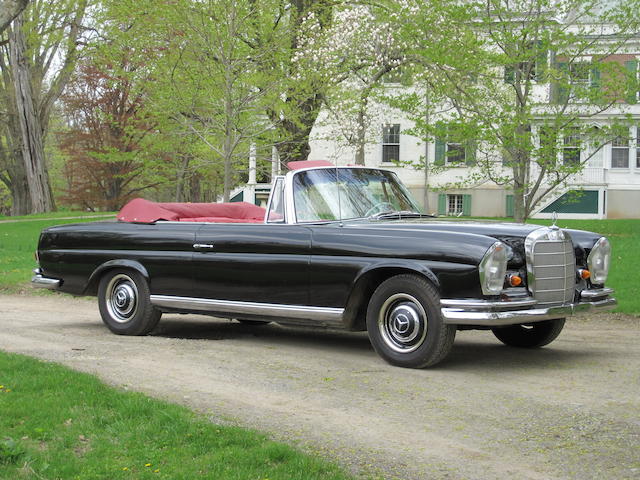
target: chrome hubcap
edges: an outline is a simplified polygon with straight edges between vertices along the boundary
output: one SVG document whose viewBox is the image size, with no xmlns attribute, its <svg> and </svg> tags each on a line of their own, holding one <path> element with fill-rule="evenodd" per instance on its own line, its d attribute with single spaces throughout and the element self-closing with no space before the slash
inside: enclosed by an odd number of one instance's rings
<svg viewBox="0 0 640 480">
<path fill-rule="evenodd" d="M 408 294 L 400 293 L 388 298 L 381 307 L 378 320 L 378 328 L 384 342 L 393 350 L 400 353 L 409 353 L 417 349 L 425 341 L 427 330 L 427 316 L 425 310 L 416 298 Z"/>
<path fill-rule="evenodd" d="M 122 274 L 118 274 L 112 278 L 107 286 L 105 294 L 106 300 L 106 307 L 112 319 L 119 323 L 127 323 L 136 314 L 138 305 L 137 299 L 138 295 L 137 287 L 134 282 L 128 275 Z"/>
</svg>

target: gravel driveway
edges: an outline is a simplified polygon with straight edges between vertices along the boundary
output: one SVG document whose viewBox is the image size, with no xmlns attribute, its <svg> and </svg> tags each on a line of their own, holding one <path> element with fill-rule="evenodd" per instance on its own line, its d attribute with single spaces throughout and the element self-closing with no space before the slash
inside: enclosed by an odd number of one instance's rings
<svg viewBox="0 0 640 480">
<path fill-rule="evenodd" d="M 111 334 L 101 323 L 96 302 L 64 296 L 22 296 L 0 295 L 0 349 L 54 361 L 98 375 L 108 383 L 184 404 L 209 415 L 213 421 L 253 427 L 271 432 L 273 437 L 337 459 L 357 474 L 378 473 L 387 478 L 414 479 L 640 479 L 640 318 L 611 314 L 569 321 L 559 339 L 545 349 L 530 351 L 505 348 L 489 332 L 461 331 L 447 361 L 430 370 L 407 370 L 389 366 L 377 357 L 364 334 L 284 327 L 274 324 L 256 328 L 207 317 L 166 315 L 152 337 L 122 337 Z"/>
</svg>

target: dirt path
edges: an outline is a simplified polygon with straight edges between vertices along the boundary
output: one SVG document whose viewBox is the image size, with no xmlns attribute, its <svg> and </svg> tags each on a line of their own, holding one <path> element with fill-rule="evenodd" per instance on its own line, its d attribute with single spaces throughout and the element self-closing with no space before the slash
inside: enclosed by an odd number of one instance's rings
<svg viewBox="0 0 640 480">
<path fill-rule="evenodd" d="M 364 334 L 317 331 L 277 326 L 249 327 L 233 322 L 203 317 L 166 315 L 154 335 L 147 337 L 121 337 L 110 334 L 101 323 L 95 302 L 63 296 L 0 296 L 0 349 L 60 362 L 75 369 L 96 374 L 109 383 L 181 403 L 205 412 L 215 421 L 253 427 L 272 432 L 274 437 L 332 457 L 359 473 L 378 472 L 386 478 L 415 479 L 640 479 L 640 319 L 609 314 L 569 322 L 559 339 L 546 349 L 528 351 L 505 348 L 487 332 L 460 332 L 450 358 L 438 368 L 419 371 L 390 367 L 377 357 Z"/>
</svg>

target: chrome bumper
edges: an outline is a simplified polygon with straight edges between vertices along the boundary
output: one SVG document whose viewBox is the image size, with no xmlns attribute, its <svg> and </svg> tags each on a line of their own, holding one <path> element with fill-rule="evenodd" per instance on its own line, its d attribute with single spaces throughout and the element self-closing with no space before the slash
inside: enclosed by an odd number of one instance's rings
<svg viewBox="0 0 640 480">
<path fill-rule="evenodd" d="M 582 292 L 581 297 L 582 301 L 572 304 L 543 308 L 535 308 L 536 300 L 530 297 L 519 300 L 507 301 L 460 300 L 448 299 L 441 300 L 441 308 L 444 324 L 470 325 L 488 327 L 494 327 L 530 323 L 553 319 L 568 317 L 574 315 L 609 310 L 617 305 L 616 299 L 609 296 L 614 290 L 606 288 L 602 289 L 586 290 Z"/>
<path fill-rule="evenodd" d="M 34 270 L 33 269 L 34 275 L 31 280 L 31 283 L 34 288 L 57 289 L 61 284 L 61 280 L 48 277 L 45 277 L 42 273 L 41 269 L 38 268 Z"/>
</svg>

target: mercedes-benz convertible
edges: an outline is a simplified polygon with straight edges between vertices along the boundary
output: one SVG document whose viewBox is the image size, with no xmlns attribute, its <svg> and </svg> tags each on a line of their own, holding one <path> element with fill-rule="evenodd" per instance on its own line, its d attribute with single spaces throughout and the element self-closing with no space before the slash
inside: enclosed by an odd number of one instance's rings
<svg viewBox="0 0 640 480">
<path fill-rule="evenodd" d="M 611 255 L 609 240 L 595 233 L 525 224 L 445 220 L 422 214 L 407 190 L 392 171 L 366 167 L 340 167 L 298 161 L 286 175 L 275 178 L 266 210 L 248 203 L 208 204 L 156 203 L 137 198 L 129 203 L 118 213 L 118 222 L 99 222 L 57 226 L 45 229 L 40 236 L 37 254 L 39 265 L 32 284 L 76 295 L 97 295 L 102 320 L 114 334 L 145 335 L 155 328 L 163 313 L 199 313 L 251 323 L 280 323 L 366 331 L 376 352 L 390 364 L 421 369 L 442 361 L 451 350 L 457 329 L 488 329 L 508 346 L 530 348 L 546 346 L 560 334 L 566 318 L 582 312 L 604 310 L 617 304 L 606 284 Z"/>
</svg>

